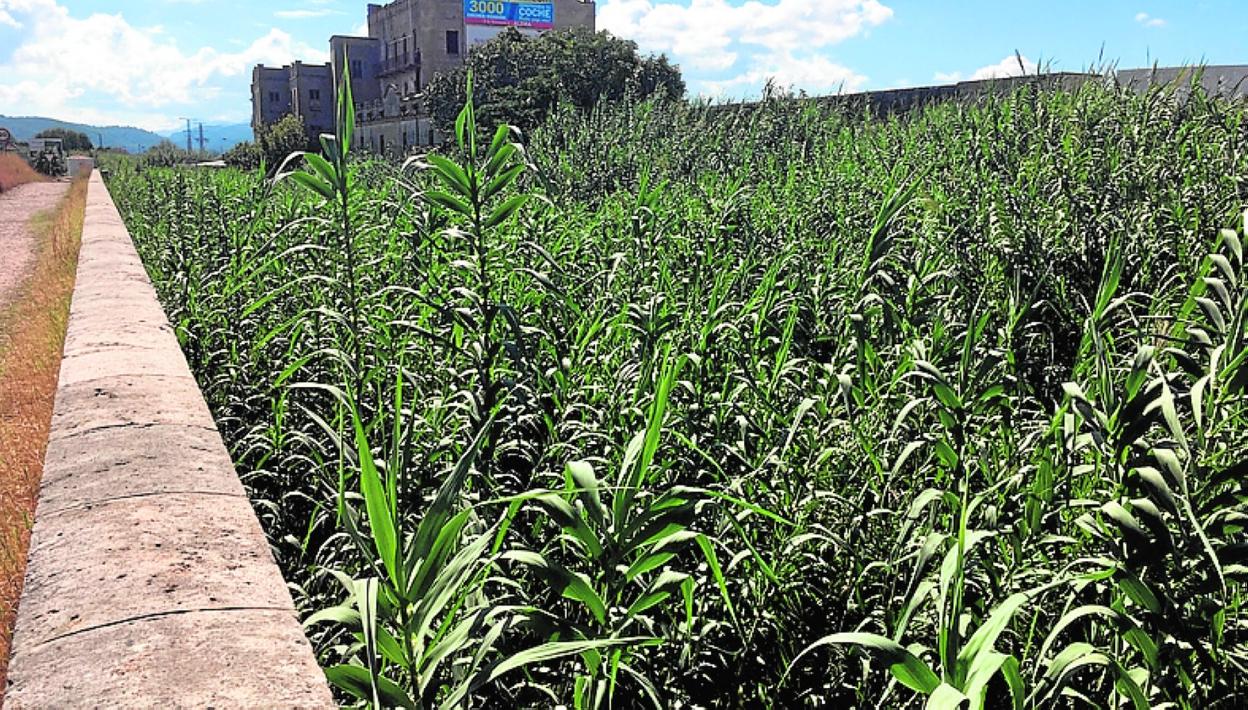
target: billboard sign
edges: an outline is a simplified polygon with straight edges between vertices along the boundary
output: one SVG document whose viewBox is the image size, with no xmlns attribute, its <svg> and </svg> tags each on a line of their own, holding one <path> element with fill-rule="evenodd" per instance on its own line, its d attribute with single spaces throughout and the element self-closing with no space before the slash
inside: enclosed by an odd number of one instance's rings
<svg viewBox="0 0 1248 710">
<path fill-rule="evenodd" d="M 513 26 L 520 28 L 545 29 L 553 29 L 555 14 L 553 1 L 540 2 L 529 0 L 464 0 L 464 24 L 475 25 Z"/>
</svg>

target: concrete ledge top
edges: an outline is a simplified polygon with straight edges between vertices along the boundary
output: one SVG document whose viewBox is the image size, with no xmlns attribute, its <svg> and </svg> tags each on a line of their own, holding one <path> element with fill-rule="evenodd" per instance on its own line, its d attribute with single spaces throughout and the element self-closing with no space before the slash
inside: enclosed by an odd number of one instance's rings
<svg viewBox="0 0 1248 710">
<path fill-rule="evenodd" d="M 207 407 L 114 204 L 97 172 L 90 179 L 83 239 L 25 583 L 19 608 L 4 706 L 11 708 L 133 707 L 334 707 L 332 696 L 301 627 L 286 586 Z"/>
</svg>

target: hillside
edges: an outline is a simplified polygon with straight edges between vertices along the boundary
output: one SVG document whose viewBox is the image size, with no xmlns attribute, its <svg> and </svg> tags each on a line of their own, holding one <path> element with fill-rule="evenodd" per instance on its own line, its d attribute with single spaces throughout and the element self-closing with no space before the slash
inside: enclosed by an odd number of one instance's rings
<svg viewBox="0 0 1248 710">
<path fill-rule="evenodd" d="M 43 117 L 13 117 L 0 115 L 0 127 L 6 127 L 11 131 L 17 141 L 24 142 L 34 138 L 39 132 L 53 128 L 63 128 L 84 133 L 95 143 L 112 148 L 119 147 L 131 152 L 141 152 L 168 139 L 179 145 L 185 145 L 185 130 L 161 134 L 133 127 L 115 126 L 96 126 L 69 122 Z M 205 147 L 211 151 L 223 151 L 252 138 L 251 127 L 247 124 L 229 124 L 225 125 L 203 125 Z M 198 125 L 192 125 L 194 146 L 198 147 L 199 132 Z"/>
<path fill-rule="evenodd" d="M 120 147 L 132 152 L 140 152 L 161 142 L 165 138 L 155 133 L 134 127 L 110 126 L 103 127 L 80 124 L 41 117 L 13 117 L 0 115 L 0 125 L 9 129 L 17 141 L 28 141 L 42 131 L 53 128 L 62 128 L 86 133 L 95 144 L 103 140 L 104 147 Z"/>
</svg>

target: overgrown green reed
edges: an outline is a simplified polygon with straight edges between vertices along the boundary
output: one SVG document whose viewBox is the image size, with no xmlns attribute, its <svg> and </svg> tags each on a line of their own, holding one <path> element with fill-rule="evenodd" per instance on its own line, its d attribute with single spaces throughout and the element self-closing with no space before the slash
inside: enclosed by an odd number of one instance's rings
<svg viewBox="0 0 1248 710">
<path fill-rule="evenodd" d="M 249 489 L 320 655 L 344 699 L 372 705 L 518 707 L 1236 707 L 1245 683 L 1248 486 L 1248 290 L 1243 251 L 1248 139 L 1242 107 L 1160 89 L 1143 96 L 1091 85 L 1074 92 L 1021 91 L 882 120 L 777 98 L 745 110 L 646 103 L 558 114 L 530 137 L 479 126 L 466 108 L 455 147 L 400 168 L 348 157 L 349 116 L 304 172 L 280 178 L 116 166 L 109 182 Z"/>
</svg>

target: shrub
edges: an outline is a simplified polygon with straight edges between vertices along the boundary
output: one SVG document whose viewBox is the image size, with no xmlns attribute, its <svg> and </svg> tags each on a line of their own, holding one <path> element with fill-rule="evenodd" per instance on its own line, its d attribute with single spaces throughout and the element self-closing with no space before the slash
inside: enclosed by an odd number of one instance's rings
<svg viewBox="0 0 1248 710">
<path fill-rule="evenodd" d="M 265 155 L 259 146 L 255 143 L 247 141 L 238 144 L 227 151 L 223 156 L 224 162 L 229 166 L 245 170 L 254 170 L 260 167 L 261 163 L 265 161 Z"/>
</svg>

